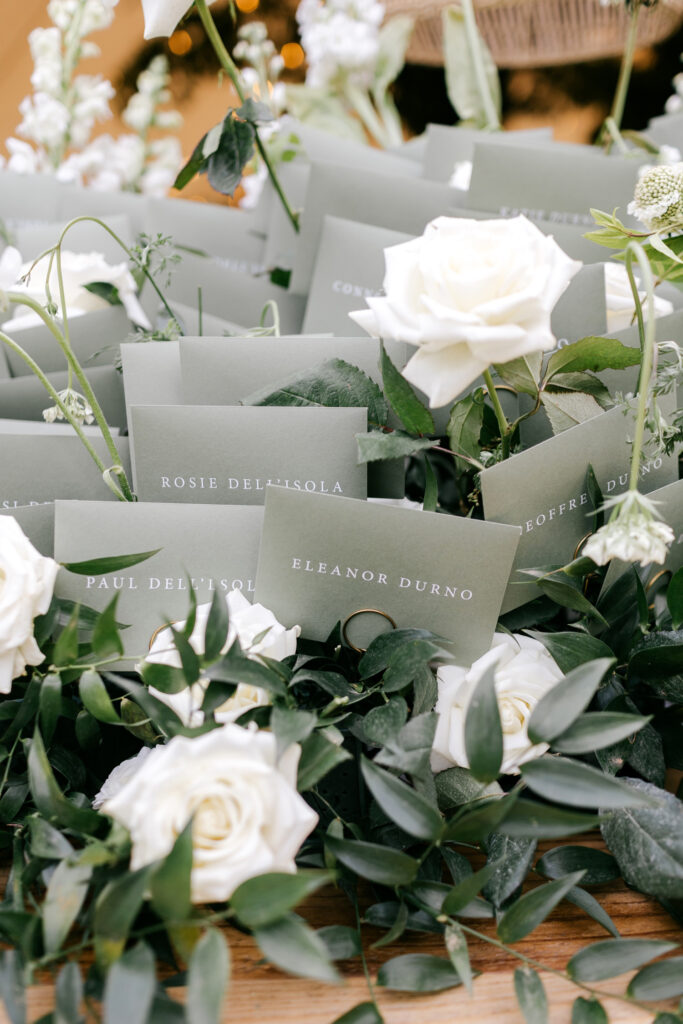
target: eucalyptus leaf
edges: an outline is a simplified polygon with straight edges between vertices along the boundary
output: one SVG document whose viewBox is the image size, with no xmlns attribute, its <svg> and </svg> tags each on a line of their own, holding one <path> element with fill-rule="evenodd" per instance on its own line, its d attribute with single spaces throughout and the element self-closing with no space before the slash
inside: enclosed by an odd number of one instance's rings
<svg viewBox="0 0 683 1024">
<path fill-rule="evenodd" d="M 406 644 L 416 639 L 435 640 L 440 639 L 432 633 L 423 629 L 398 629 L 390 632 L 381 634 L 373 640 L 358 665 L 361 680 L 368 680 L 386 669 L 395 653 Z"/>
<path fill-rule="evenodd" d="M 620 869 L 614 857 L 605 851 L 586 846 L 576 846 L 566 845 L 547 851 L 536 863 L 535 870 L 549 879 L 556 879 L 574 871 L 583 870 L 582 886 L 604 884 L 616 880 L 621 877 Z"/>
<path fill-rule="evenodd" d="M 230 955 L 228 945 L 222 932 L 215 928 L 207 930 L 195 947 L 189 963 L 187 997 L 188 1019 L 194 1024 L 220 1024 L 223 1001 L 228 987 L 230 976 Z"/>
<path fill-rule="evenodd" d="M 406 954 L 395 958 L 382 965 L 377 976 L 377 984 L 382 987 L 396 991 L 415 992 L 435 992 L 461 985 L 461 979 L 450 961 L 445 959 L 425 954 Z"/>
<path fill-rule="evenodd" d="M 628 938 L 619 938 L 600 941 L 585 947 L 572 956 L 567 966 L 568 975 L 578 982 L 595 982 L 618 976 L 638 968 L 655 958 L 678 948 L 676 943 L 650 939 Z"/>
<path fill-rule="evenodd" d="M 435 841 L 440 835 L 444 825 L 439 811 L 418 793 L 393 775 L 366 758 L 362 758 L 361 763 L 362 776 L 378 804 L 391 820 L 410 835 L 429 841 Z"/>
<path fill-rule="evenodd" d="M 156 987 L 155 958 L 151 948 L 143 942 L 139 942 L 119 958 L 110 968 L 106 977 L 103 1002 L 103 1024 L 120 1024 L 124 1021 L 128 1024 L 146 1024 Z"/>
<path fill-rule="evenodd" d="M 49 822 L 57 823 L 69 828 L 89 834 L 99 829 L 103 819 L 93 810 L 79 807 L 63 795 L 55 779 L 40 734 L 37 729 L 29 742 L 28 763 L 28 773 L 31 792 L 37 808 Z"/>
<path fill-rule="evenodd" d="M 604 748 L 632 737 L 651 721 L 650 717 L 606 711 L 608 712 L 590 712 L 579 716 L 569 728 L 553 740 L 551 745 L 554 749 L 566 754 L 576 754 L 587 753 Z"/>
<path fill-rule="evenodd" d="M 587 999 L 580 996 L 575 1001 L 572 1008 L 571 1024 L 608 1024 L 608 1016 L 600 1002 L 594 998 Z"/>
<path fill-rule="evenodd" d="M 536 840 L 532 838 L 518 838 L 494 832 L 486 840 L 487 859 L 493 864 L 493 870 L 482 891 L 483 896 L 498 909 L 521 885 L 528 873 L 536 846 Z"/>
<path fill-rule="evenodd" d="M 91 641 L 93 650 L 99 658 L 105 658 L 115 655 L 121 656 L 125 652 L 119 633 L 116 614 L 119 592 L 96 619 Z"/>
<path fill-rule="evenodd" d="M 57 722 L 62 712 L 62 682 L 59 675 L 50 673 L 42 680 L 39 698 L 39 720 L 41 731 L 46 743 L 50 743 L 53 737 Z"/>
<path fill-rule="evenodd" d="M 55 1001 L 54 1024 L 74 1024 L 82 1019 L 80 1010 L 83 997 L 83 984 L 79 965 L 72 961 L 65 964 L 60 971 L 55 984 Z"/>
<path fill-rule="evenodd" d="M 572 670 L 562 681 L 561 685 L 555 686 L 539 700 L 534 709 L 528 723 L 528 736 L 533 743 L 549 742 L 562 734 L 587 707 L 606 673 L 614 665 L 614 659 L 601 658 L 582 665 Z"/>
<path fill-rule="evenodd" d="M 498 924 L 498 936 L 503 943 L 510 944 L 516 943 L 538 927 L 574 886 L 580 882 L 584 872 L 574 872 L 564 878 L 540 886 L 522 895 L 504 914 Z"/>
<path fill-rule="evenodd" d="M 526 1024 L 547 1024 L 548 1018 L 548 1004 L 544 986 L 540 977 L 536 971 L 529 966 L 515 968 L 514 981 L 515 993 Z"/>
<path fill-rule="evenodd" d="M 596 898 L 591 894 L 580 887 L 575 887 L 566 895 L 566 900 L 582 910 L 617 940 L 620 936 L 619 931 L 610 916 Z"/>
<path fill-rule="evenodd" d="M 272 923 L 285 915 L 306 897 L 330 881 L 331 876 L 326 872 L 299 870 L 296 874 L 278 873 L 261 874 L 242 883 L 231 896 L 231 907 L 244 925 L 249 928 L 258 928 Z"/>
<path fill-rule="evenodd" d="M 56 867 L 50 879 L 42 908 L 42 922 L 44 946 L 47 953 L 54 953 L 61 947 L 80 911 L 87 895 L 92 871 L 91 867 L 69 862 L 69 858 L 65 858 Z"/>
<path fill-rule="evenodd" d="M 676 957 L 642 968 L 631 981 L 628 987 L 628 992 L 633 998 L 641 1000 L 658 1000 L 669 999 L 683 995 L 683 957 Z"/>
<path fill-rule="evenodd" d="M 331 960 L 343 960 L 355 958 L 361 954 L 361 943 L 358 930 L 351 927 L 340 925 L 331 925 L 318 929 L 317 936 L 322 939 Z"/>
<path fill-rule="evenodd" d="M 452 922 L 445 927 L 444 938 L 447 952 L 455 970 L 471 997 L 473 991 L 473 975 L 466 937 L 458 922 Z"/>
</svg>

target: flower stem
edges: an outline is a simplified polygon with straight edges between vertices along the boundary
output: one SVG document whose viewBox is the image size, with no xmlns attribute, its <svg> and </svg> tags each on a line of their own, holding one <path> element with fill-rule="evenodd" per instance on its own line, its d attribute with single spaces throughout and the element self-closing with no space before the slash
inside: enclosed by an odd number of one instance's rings
<svg viewBox="0 0 683 1024">
<path fill-rule="evenodd" d="M 627 246 L 626 259 L 638 317 L 641 348 L 641 366 L 638 384 L 638 403 L 632 447 L 629 490 L 637 491 L 643 442 L 649 397 L 649 388 L 654 362 L 655 340 L 654 284 L 650 263 L 641 245 L 632 241 Z M 642 306 L 632 274 L 632 264 L 634 257 L 638 262 L 647 298 L 647 318 L 643 326 Z"/>
<path fill-rule="evenodd" d="M 195 0 L 195 6 L 208 38 L 212 45 L 222 67 L 232 82 L 241 103 L 245 102 L 245 95 L 238 70 L 223 42 L 205 0 Z M 298 217 L 292 209 L 285 195 L 276 172 L 261 138 L 257 127 L 255 127 L 255 139 L 257 148 L 267 170 L 269 176 L 287 216 L 296 232 L 300 231 Z"/>
<path fill-rule="evenodd" d="M 476 22 L 473 0 L 461 0 L 461 6 L 470 55 L 474 69 L 477 87 L 482 104 L 486 120 L 486 128 L 490 130 L 498 130 L 501 126 L 485 70 L 481 39 Z"/>
<path fill-rule="evenodd" d="M 484 370 L 483 376 L 487 387 L 489 397 L 493 406 L 500 430 L 503 458 L 508 459 L 510 452 L 511 429 L 504 412 L 499 398 L 489 369 Z"/>
<path fill-rule="evenodd" d="M 638 18 L 640 11 L 640 0 L 634 0 L 630 16 L 630 20 L 615 93 L 610 114 L 610 118 L 618 132 L 621 127 L 633 66 L 634 55 L 637 41 Z M 611 145 L 611 138 L 607 145 L 608 152 Z"/>
</svg>

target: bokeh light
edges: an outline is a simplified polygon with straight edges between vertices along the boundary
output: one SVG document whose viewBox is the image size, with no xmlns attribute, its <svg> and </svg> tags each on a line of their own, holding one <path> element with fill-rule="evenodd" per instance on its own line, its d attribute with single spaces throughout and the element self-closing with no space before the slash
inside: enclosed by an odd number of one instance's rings
<svg viewBox="0 0 683 1024">
<path fill-rule="evenodd" d="M 292 70 L 300 67 L 303 63 L 305 59 L 304 51 L 300 44 L 295 42 L 290 42 L 282 46 L 281 54 L 286 68 Z"/>
<path fill-rule="evenodd" d="M 252 13 L 257 10 L 260 0 L 236 0 L 236 7 L 243 13 Z"/>
<path fill-rule="evenodd" d="M 188 53 L 192 47 L 192 39 L 189 33 L 184 30 L 178 30 L 171 35 L 168 44 L 169 48 L 174 55 L 178 56 L 182 56 Z"/>
</svg>

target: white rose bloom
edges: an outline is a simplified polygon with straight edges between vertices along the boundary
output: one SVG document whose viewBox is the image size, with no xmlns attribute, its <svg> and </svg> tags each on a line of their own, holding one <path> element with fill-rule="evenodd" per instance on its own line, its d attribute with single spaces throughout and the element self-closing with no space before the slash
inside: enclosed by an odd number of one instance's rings
<svg viewBox="0 0 683 1024">
<path fill-rule="evenodd" d="M 611 333 L 628 327 L 633 323 L 636 313 L 634 300 L 625 265 L 613 263 L 605 263 L 605 283 L 607 318 L 607 332 Z M 667 316 L 673 312 L 673 304 L 668 300 L 655 295 L 655 317 Z M 638 292 L 641 303 L 645 303 L 647 293 L 639 288 Z"/>
<path fill-rule="evenodd" d="M 137 298 L 135 282 L 125 263 L 109 265 L 100 253 L 77 253 L 62 251 L 62 268 L 67 312 L 70 317 L 105 308 L 109 305 L 105 299 L 88 291 L 84 285 L 97 282 L 109 283 L 115 286 L 129 318 L 135 323 L 149 329 L 150 324 Z M 28 280 L 15 286 L 14 290 L 25 294 L 44 304 L 46 300 L 46 287 L 48 260 L 43 258 L 32 270 Z M 43 323 L 36 313 L 24 310 L 2 326 L 4 330 L 9 331 Z M 59 305 L 59 291 L 56 262 L 53 262 L 50 278 L 50 291 L 55 302 Z M 21 273 L 26 275 L 31 268 L 31 263 L 24 263 Z"/>
<path fill-rule="evenodd" d="M 452 401 L 492 364 L 506 362 L 531 353 L 552 350 L 556 343 L 549 322 L 556 302 L 583 264 L 569 258 L 550 236 L 545 235 L 524 216 L 488 221 L 441 217 L 428 224 L 422 237 L 385 249 L 384 296 L 367 298 L 370 309 L 349 314 L 370 335 L 404 341 L 419 347 L 402 372 L 406 379 L 429 395 L 431 407 L 440 407 Z"/>
<path fill-rule="evenodd" d="M 132 871 L 166 856 L 189 820 L 193 819 L 192 901 L 202 903 L 227 900 L 243 881 L 266 872 L 296 872 L 295 855 L 319 819 L 295 789 L 300 747 L 293 744 L 278 762 L 274 734 L 248 730 L 231 723 L 193 740 L 177 736 L 164 745 L 154 748 L 131 779 L 113 797 L 102 804 L 101 810 L 127 828 L 132 840 L 131 867 Z"/>
<path fill-rule="evenodd" d="M 98 810 L 105 802 L 116 796 L 125 785 L 134 777 L 144 761 L 149 757 L 153 748 L 143 747 L 135 756 L 126 760 L 115 767 L 105 781 L 102 787 L 93 799 L 92 806 Z"/>
<path fill-rule="evenodd" d="M 24 534 L 16 520 L 9 516 L 1 516 L 0 521 L 0 693 L 9 693 L 14 679 L 24 674 L 27 666 L 40 665 L 45 658 L 37 645 L 33 633 L 33 624 L 36 617 L 46 613 L 51 602 L 55 579 L 59 568 L 56 562 L 39 554 Z"/>
<path fill-rule="evenodd" d="M 144 38 L 149 39 L 162 36 L 169 37 L 173 34 L 178 24 L 193 5 L 193 0 L 142 0 L 144 20 Z M 215 0 L 207 0 L 207 5 L 210 6 Z"/>
<path fill-rule="evenodd" d="M 221 653 L 227 652 L 237 638 L 244 653 L 251 655 L 261 655 L 279 661 L 296 653 L 296 645 L 300 630 L 299 626 L 288 629 L 281 625 L 270 610 L 259 604 L 252 605 L 239 591 L 233 590 L 226 595 L 229 618 L 229 632 Z M 166 694 L 150 686 L 150 693 L 173 709 L 184 724 L 194 726 L 202 724 L 204 716 L 201 707 L 208 680 L 200 680 L 192 686 L 173 694 Z M 233 722 L 249 709 L 269 704 L 269 696 L 263 689 L 240 683 L 232 696 L 214 712 L 216 720 L 222 723 Z M 145 661 L 181 668 L 179 655 L 174 645 L 171 631 L 167 628 L 158 633 Z M 188 641 L 199 655 L 204 652 L 204 636 L 211 605 L 209 603 L 198 606 L 195 627 Z M 183 629 L 184 623 L 180 623 L 177 628 Z"/>
<path fill-rule="evenodd" d="M 464 728 L 468 705 L 478 682 L 489 667 L 495 664 L 495 686 L 503 734 L 503 760 L 500 774 L 518 774 L 519 765 L 542 755 L 548 748 L 547 744 L 532 744 L 527 733 L 528 722 L 538 701 L 565 677 L 540 641 L 521 635 L 495 634 L 491 649 L 468 669 L 453 665 L 443 665 L 437 671 L 438 697 L 435 709 L 439 716 L 431 758 L 432 769 L 438 772 L 454 766 L 469 767 L 469 762 L 466 754 Z"/>
</svg>

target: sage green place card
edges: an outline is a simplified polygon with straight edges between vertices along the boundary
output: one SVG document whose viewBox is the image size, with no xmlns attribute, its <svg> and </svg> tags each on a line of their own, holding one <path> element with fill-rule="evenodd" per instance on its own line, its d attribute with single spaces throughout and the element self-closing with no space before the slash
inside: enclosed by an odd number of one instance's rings
<svg viewBox="0 0 683 1024">
<path fill-rule="evenodd" d="M 36 549 L 43 555 L 47 557 L 53 557 L 54 545 L 54 523 L 55 507 L 54 503 L 46 503 L 7 509 L 0 509 L 0 514 L 9 515 L 16 519 L 23 532 Z"/>
<path fill-rule="evenodd" d="M 520 528 L 391 506 L 268 487 L 255 599 L 270 608 L 284 622 L 300 624 L 304 637 L 323 640 L 339 620 L 348 622 L 348 638 L 355 646 L 366 647 L 372 638 L 387 629 L 390 619 L 399 627 L 426 628 L 453 642 L 453 655 L 458 664 L 467 665 L 489 649 L 520 533 Z"/>
<path fill-rule="evenodd" d="M 648 493 L 648 498 L 656 505 L 658 516 L 672 528 L 674 536 L 668 555 L 663 565 L 654 563 L 645 570 L 645 578 L 651 579 L 662 571 L 674 573 L 683 566 L 683 479 Z M 614 582 L 616 578 L 628 569 L 632 563 L 626 563 L 614 558 L 610 563 L 603 586 L 605 590 Z"/>
<path fill-rule="evenodd" d="M 77 435 L 5 434 L 0 445 L 0 508 L 7 509 L 53 501 L 58 498 L 73 499 L 117 500 L 103 479 L 100 472 Z M 113 465 L 113 460 L 103 440 L 93 437 L 88 440 L 107 468 Z M 130 480 L 130 468 L 127 438 L 117 438 L 115 443 L 124 469 Z"/>
<path fill-rule="evenodd" d="M 0 379 L 0 416 L 7 418 L 43 422 L 43 410 L 53 403 L 40 380 L 32 374 L 23 376 L 7 379 Z M 126 428 L 126 418 L 121 374 L 112 365 L 87 369 L 87 377 L 108 423 L 111 427 Z M 58 392 L 66 388 L 68 384 L 68 371 L 62 371 L 46 373 L 46 377 Z"/>
<path fill-rule="evenodd" d="M 58 219 L 58 197 L 61 191 L 60 184 L 53 175 L 26 175 L 6 170 L 0 170 L 0 216 L 6 223 L 19 220 L 25 220 L 49 222 Z"/>
<path fill-rule="evenodd" d="M 254 233 L 254 218 L 249 212 L 209 202 L 190 201 L 178 198 L 149 198 L 146 203 L 145 214 L 145 232 L 153 238 L 160 234 L 165 237 L 169 235 L 172 241 L 181 251 L 221 258 L 229 268 L 244 273 L 256 273 L 263 269 L 263 239 Z"/>
<path fill-rule="evenodd" d="M 151 341 L 142 343 L 129 343 L 121 346 L 121 360 L 126 409 L 134 405 L 177 405 L 183 403 L 180 367 L 179 341 Z"/>
<path fill-rule="evenodd" d="M 122 306 L 113 306 L 69 318 L 69 332 L 72 349 L 86 371 L 95 366 L 113 365 L 119 354 L 119 346 L 131 333 L 132 327 Z M 50 330 L 42 323 L 30 326 L 3 328 L 34 360 L 45 373 L 64 370 L 66 366 L 66 359 Z M 33 373 L 22 358 L 6 345 L 5 352 L 12 375 L 19 376 Z"/>
<path fill-rule="evenodd" d="M 253 599 L 256 563 L 263 516 L 262 508 L 203 505 L 74 501 L 58 501 L 55 515 L 55 558 L 61 562 L 78 562 L 113 556 L 160 550 L 144 562 L 108 575 L 78 575 L 61 570 L 55 588 L 57 595 L 101 611 L 118 592 L 117 620 L 128 626 L 121 634 L 127 656 L 137 658 L 147 653 L 153 633 L 165 623 L 185 619 L 189 609 L 189 589 L 191 584 L 200 603 L 211 601 L 215 592 L 226 594 L 235 588 Z"/>
<path fill-rule="evenodd" d="M 100 224 L 86 219 L 71 226 L 65 236 L 64 249 L 76 253 L 100 253 L 108 263 L 114 265 L 128 262 L 127 254 L 109 233 Z M 14 243 L 21 253 L 25 261 L 37 258 L 40 254 L 56 245 L 69 221 L 60 221 L 37 224 L 29 221 L 18 224 L 13 232 Z M 134 238 L 129 219 L 125 214 L 101 217 L 102 221 L 129 247 L 134 244 Z"/>
<path fill-rule="evenodd" d="M 136 488 L 139 500 L 220 504 L 263 504 L 268 483 L 305 491 L 347 495 L 364 499 L 367 494 L 367 471 L 365 465 L 358 466 L 355 435 L 367 431 L 367 409 L 351 408 L 235 407 L 219 406 L 132 406 L 129 410 Z"/>
<path fill-rule="evenodd" d="M 628 439 L 633 434 L 633 413 L 626 415 L 621 408 L 614 408 L 483 471 L 480 476 L 484 512 L 487 520 L 520 525 L 522 533 L 511 579 L 502 610 L 506 612 L 540 596 L 535 583 L 527 583 L 518 571 L 552 564 L 561 565 L 571 560 L 580 541 L 591 531 L 593 507 L 585 483 L 588 466 L 592 465 L 604 497 L 614 497 L 627 489 L 631 451 Z M 658 455 L 643 463 L 639 488 L 646 493 L 678 479 L 678 458 Z"/>
<path fill-rule="evenodd" d="M 456 162 L 472 161 L 476 142 L 493 140 L 491 133 L 479 130 L 439 124 L 428 124 L 425 132 L 426 142 L 423 158 L 423 174 L 426 179 L 448 183 L 453 175 Z M 539 129 L 529 129 L 500 132 L 495 137 L 495 141 L 504 145 L 532 145 L 552 142 L 552 128 L 544 127 Z"/>
</svg>

